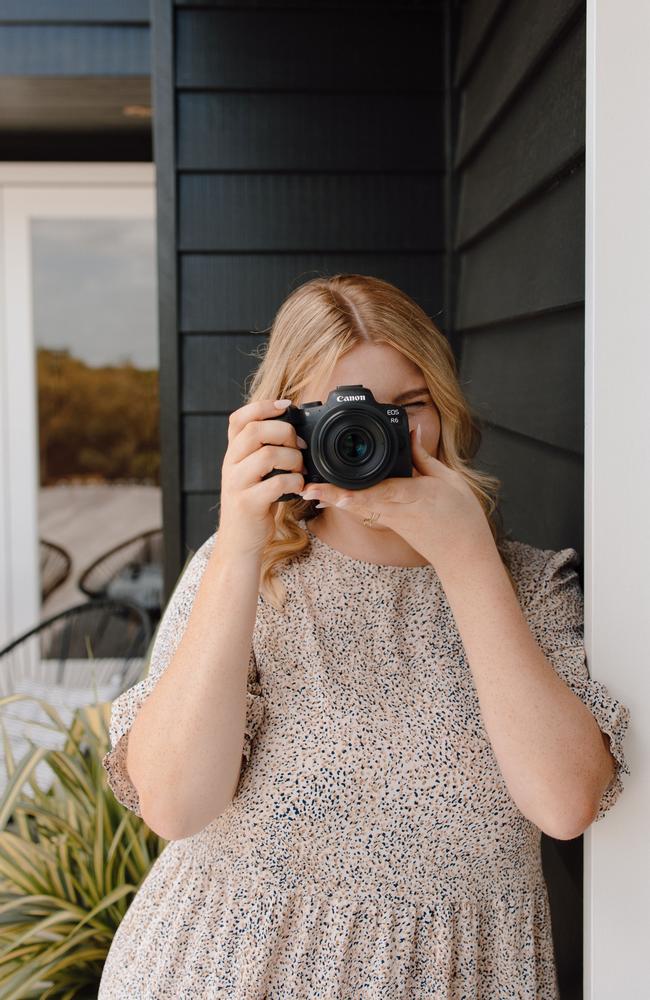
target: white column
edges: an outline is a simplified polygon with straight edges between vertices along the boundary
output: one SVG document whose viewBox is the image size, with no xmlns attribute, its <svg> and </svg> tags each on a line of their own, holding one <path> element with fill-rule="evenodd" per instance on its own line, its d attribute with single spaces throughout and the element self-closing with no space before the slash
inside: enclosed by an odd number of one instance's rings
<svg viewBox="0 0 650 1000">
<path fill-rule="evenodd" d="M 650 408 L 650 5 L 647 0 L 587 0 L 586 241 L 585 330 L 585 636 L 590 672 L 631 708 L 627 745 L 632 776 L 624 775 L 625 791 L 609 814 L 585 833 L 585 1000 L 645 1000 L 650 994 L 648 967 L 650 864 Z"/>
</svg>

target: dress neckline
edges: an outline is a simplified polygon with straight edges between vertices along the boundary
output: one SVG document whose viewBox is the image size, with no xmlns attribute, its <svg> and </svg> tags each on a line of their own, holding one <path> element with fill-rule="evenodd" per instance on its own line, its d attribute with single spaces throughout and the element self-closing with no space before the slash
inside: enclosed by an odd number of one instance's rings
<svg viewBox="0 0 650 1000">
<path fill-rule="evenodd" d="M 303 518 L 298 522 L 307 531 L 313 549 L 324 555 L 331 561 L 340 566 L 346 566 L 357 571 L 372 572 L 389 575 L 437 576 L 436 571 L 431 563 L 413 566 L 375 563 L 350 556 L 333 547 L 323 540 L 312 531 L 307 520 Z"/>
</svg>

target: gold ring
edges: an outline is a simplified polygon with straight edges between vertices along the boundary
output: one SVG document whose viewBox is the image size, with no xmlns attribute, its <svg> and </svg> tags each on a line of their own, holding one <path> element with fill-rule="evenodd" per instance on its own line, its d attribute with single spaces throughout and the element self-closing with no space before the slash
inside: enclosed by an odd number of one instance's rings
<svg viewBox="0 0 650 1000">
<path fill-rule="evenodd" d="M 364 518 L 363 521 L 364 526 L 371 527 L 374 522 L 377 521 L 380 516 L 380 513 L 372 512 L 369 516 Z"/>
</svg>

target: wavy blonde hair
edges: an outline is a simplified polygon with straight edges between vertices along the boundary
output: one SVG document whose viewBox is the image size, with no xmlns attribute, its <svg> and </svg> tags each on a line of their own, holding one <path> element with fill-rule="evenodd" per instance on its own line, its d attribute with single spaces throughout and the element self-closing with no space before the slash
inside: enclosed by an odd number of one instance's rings
<svg viewBox="0 0 650 1000">
<path fill-rule="evenodd" d="M 303 283 L 285 299 L 274 318 L 267 341 L 254 355 L 261 361 L 247 390 L 246 402 L 262 399 L 289 398 L 295 406 L 313 380 L 325 385 L 339 359 L 361 341 L 390 344 L 419 367 L 438 410 L 441 424 L 438 459 L 464 476 L 482 506 L 498 548 L 504 537 L 497 501 L 500 480 L 475 468 L 470 464 L 479 447 L 482 437 L 478 419 L 472 412 L 460 388 L 455 359 L 449 342 L 422 308 L 404 292 L 385 280 L 363 274 L 337 274 L 327 277 L 317 277 Z M 309 537 L 297 521 L 319 516 L 314 502 L 299 498 L 278 503 L 275 515 L 275 533 L 262 554 L 260 592 L 280 611 L 287 595 L 285 585 L 274 572 L 274 565 L 309 548 Z M 516 586 L 502 551 L 498 550 L 516 593 Z"/>
</svg>

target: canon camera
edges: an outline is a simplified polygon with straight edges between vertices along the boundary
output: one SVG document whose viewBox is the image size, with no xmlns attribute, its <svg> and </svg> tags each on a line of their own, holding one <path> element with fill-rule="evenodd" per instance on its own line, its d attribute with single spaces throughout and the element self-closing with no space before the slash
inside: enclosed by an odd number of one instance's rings
<svg viewBox="0 0 650 1000">
<path fill-rule="evenodd" d="M 304 478 L 305 484 L 327 482 L 348 490 L 368 488 L 390 477 L 411 477 L 412 463 L 408 416 L 406 409 L 394 404 L 377 403 L 371 390 L 361 385 L 340 385 L 331 391 L 325 404 L 320 401 L 304 403 L 298 406 L 290 404 L 280 416 L 267 418 L 285 420 L 294 426 L 297 434 L 307 442 L 307 448 L 302 449 L 306 471 Z M 301 498 L 298 493 L 286 493 L 276 498 L 282 501 Z M 268 478 L 286 471 L 274 469 L 262 478 Z"/>
</svg>

